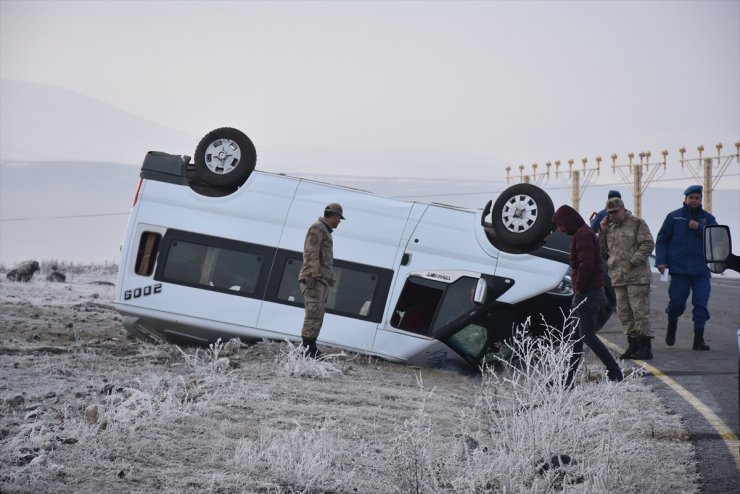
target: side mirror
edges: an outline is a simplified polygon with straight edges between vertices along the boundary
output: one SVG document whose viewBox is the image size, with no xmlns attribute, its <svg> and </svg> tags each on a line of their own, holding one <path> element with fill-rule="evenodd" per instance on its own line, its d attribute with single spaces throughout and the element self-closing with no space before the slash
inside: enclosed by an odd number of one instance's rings
<svg viewBox="0 0 740 494">
<path fill-rule="evenodd" d="M 479 278 L 476 285 L 475 292 L 473 298 L 473 302 L 478 305 L 481 305 L 485 303 L 487 295 L 487 290 L 488 288 L 486 279 Z"/>
<path fill-rule="evenodd" d="M 705 261 L 710 271 L 717 274 L 722 273 L 727 269 L 731 269 L 736 271 L 740 271 L 740 258 L 732 254 L 731 241 L 731 234 L 728 226 L 724 225 L 709 225 L 704 227 L 704 240 L 703 244 Z"/>
</svg>

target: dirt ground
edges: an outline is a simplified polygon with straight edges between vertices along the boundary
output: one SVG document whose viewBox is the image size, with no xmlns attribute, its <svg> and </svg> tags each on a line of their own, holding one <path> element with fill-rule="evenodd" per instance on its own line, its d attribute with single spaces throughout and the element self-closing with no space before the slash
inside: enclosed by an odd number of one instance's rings
<svg viewBox="0 0 740 494">
<path fill-rule="evenodd" d="M 541 492 L 568 488 L 568 492 L 697 492 L 694 453 L 677 416 L 670 415 L 637 376 L 617 386 L 602 382 L 591 364 L 585 366 L 585 382 L 571 393 L 553 394 L 536 405 L 516 405 L 517 429 L 509 433 L 504 422 L 485 429 L 480 423 L 482 404 L 499 390 L 481 393 L 485 381 L 444 371 L 414 368 L 342 351 L 323 362 L 301 360 L 286 342 L 263 342 L 246 346 L 233 342 L 204 349 L 148 344 L 129 339 L 112 304 L 115 270 L 91 268 L 69 276 L 66 283 L 51 283 L 38 276 L 28 284 L 0 280 L 0 492 L 9 492 L 263 492 Z M 574 417 L 550 428 L 547 419 L 524 415 L 546 409 L 551 400 L 555 410 L 573 410 Z M 553 452 L 574 458 L 567 468 L 548 467 Z"/>
</svg>

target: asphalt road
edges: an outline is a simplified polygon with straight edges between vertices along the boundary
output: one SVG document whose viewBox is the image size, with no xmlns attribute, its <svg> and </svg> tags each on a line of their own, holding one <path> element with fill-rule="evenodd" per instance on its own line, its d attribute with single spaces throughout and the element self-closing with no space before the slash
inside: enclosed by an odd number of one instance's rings
<svg viewBox="0 0 740 494">
<path fill-rule="evenodd" d="M 664 342 L 667 320 L 664 312 L 668 299 L 668 282 L 661 282 L 655 273 L 651 290 L 651 326 L 654 333 L 653 348 L 654 358 L 646 363 L 653 368 L 647 380 L 669 409 L 681 416 L 696 451 L 702 492 L 714 494 L 727 493 L 740 494 L 740 453 L 738 439 L 740 435 L 740 410 L 738 394 L 738 376 L 739 362 L 736 331 L 740 324 L 740 278 L 713 277 L 709 308 L 711 317 L 705 332 L 705 339 L 711 351 L 692 351 L 693 329 L 690 300 L 685 313 L 679 320 L 676 344 L 671 348 Z M 616 313 L 598 334 L 623 349 L 627 345 Z M 680 386 L 671 386 L 671 380 Z"/>
</svg>

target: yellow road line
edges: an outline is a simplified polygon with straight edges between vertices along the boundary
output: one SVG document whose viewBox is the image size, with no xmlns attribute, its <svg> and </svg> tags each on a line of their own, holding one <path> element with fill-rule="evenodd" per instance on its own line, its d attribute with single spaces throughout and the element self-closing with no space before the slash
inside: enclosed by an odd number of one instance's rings
<svg viewBox="0 0 740 494">
<path fill-rule="evenodd" d="M 657 368 L 642 360 L 632 360 L 639 365 L 643 366 L 647 371 L 672 389 L 696 410 L 703 415 L 706 420 L 717 432 L 726 445 L 730 453 L 735 459 L 736 466 L 740 471 L 740 440 L 725 423 L 722 419 L 718 416 L 697 397 L 688 390 Z M 624 349 L 600 336 L 599 337 L 606 345 L 617 352 L 622 353 Z"/>
</svg>

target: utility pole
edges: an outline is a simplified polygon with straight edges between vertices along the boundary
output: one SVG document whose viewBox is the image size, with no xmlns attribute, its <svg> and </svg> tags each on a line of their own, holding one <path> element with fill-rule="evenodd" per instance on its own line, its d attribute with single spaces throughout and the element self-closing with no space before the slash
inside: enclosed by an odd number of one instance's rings
<svg viewBox="0 0 740 494">
<path fill-rule="evenodd" d="M 682 169 L 687 166 L 694 177 L 698 180 L 703 182 L 704 191 L 703 204 L 703 208 L 710 213 L 712 212 L 712 194 L 720 178 L 728 168 L 733 159 L 740 164 L 740 140 L 735 143 L 736 153 L 722 156 L 721 152 L 723 147 L 719 142 L 715 147 L 717 150 L 717 158 L 702 158 L 702 152 L 705 150 L 703 145 L 697 146 L 698 158 L 688 159 L 684 159 L 684 155 L 686 151 L 685 146 L 679 149 L 681 156 L 680 160 Z M 716 159 L 717 173 L 713 175 L 715 161 Z M 700 179 L 700 171 L 704 172 L 703 173 Z"/>
<path fill-rule="evenodd" d="M 596 168 L 587 168 L 588 161 L 585 157 L 581 159 L 581 170 L 573 169 L 574 159 L 568 160 L 569 168 L 567 171 L 559 171 L 560 161 L 555 161 L 555 175 L 560 178 L 567 185 L 566 179 L 571 179 L 571 197 L 572 207 L 578 212 L 580 208 L 580 201 L 586 188 L 600 172 L 600 164 L 603 159 L 599 156 L 595 158 L 596 164 Z"/>
<path fill-rule="evenodd" d="M 666 158 L 668 151 L 664 149 L 661 153 L 663 158 L 663 162 L 650 162 L 651 152 L 649 151 L 639 153 L 640 164 L 633 163 L 634 153 L 628 153 L 629 164 L 616 165 L 617 154 L 611 154 L 613 173 L 618 173 L 626 185 L 632 185 L 633 196 L 634 198 L 633 213 L 638 217 L 642 217 L 641 210 L 642 197 L 648 186 L 662 166 L 664 173 L 666 168 Z"/>
</svg>

